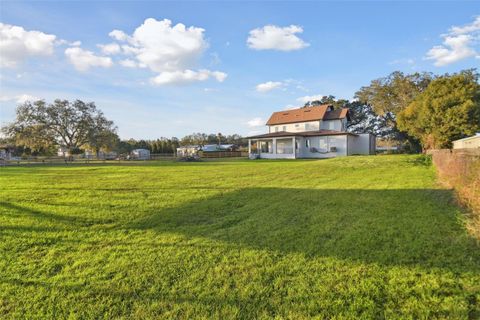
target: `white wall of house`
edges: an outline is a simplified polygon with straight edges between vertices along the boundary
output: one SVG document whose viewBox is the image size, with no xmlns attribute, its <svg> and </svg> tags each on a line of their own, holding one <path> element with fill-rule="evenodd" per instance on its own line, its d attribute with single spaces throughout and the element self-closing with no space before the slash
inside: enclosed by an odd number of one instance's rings
<svg viewBox="0 0 480 320">
<path fill-rule="evenodd" d="M 376 142 L 374 135 L 368 134 L 359 134 L 356 136 L 348 136 L 348 155 L 364 155 L 375 154 Z"/>
<path fill-rule="evenodd" d="M 340 120 L 341 119 L 337 119 L 335 120 L 327 120 L 321 121 L 320 128 L 322 130 L 327 130 L 342 131 L 346 131 L 346 119 Z"/>
<path fill-rule="evenodd" d="M 299 132 L 312 131 L 316 131 L 320 130 L 320 121 L 308 121 L 310 122 L 305 122 L 295 123 L 285 124 L 275 125 L 269 126 L 269 133 L 279 132 L 283 131 L 290 132 Z"/>
<path fill-rule="evenodd" d="M 347 120 L 345 119 L 339 120 L 341 119 L 335 119 L 337 120 L 332 120 L 314 121 L 295 123 L 275 125 L 269 126 L 269 133 L 282 132 L 282 131 L 291 132 L 296 132 L 315 131 L 324 130 L 345 131 L 346 129 Z"/>
</svg>

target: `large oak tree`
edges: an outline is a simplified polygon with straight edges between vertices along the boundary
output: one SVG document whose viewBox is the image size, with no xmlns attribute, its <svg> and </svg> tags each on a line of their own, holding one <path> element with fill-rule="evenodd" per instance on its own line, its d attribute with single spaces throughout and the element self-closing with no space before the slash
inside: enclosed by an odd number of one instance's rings
<svg viewBox="0 0 480 320">
<path fill-rule="evenodd" d="M 114 123 L 106 118 L 93 102 L 86 103 L 80 100 L 71 101 L 57 99 L 53 103 L 49 104 L 42 100 L 31 102 L 27 102 L 17 107 L 15 121 L 1 129 L 8 136 L 14 139 L 16 144 L 25 146 L 33 150 L 38 150 L 53 146 L 62 146 L 71 152 L 81 148 L 87 148 L 97 151 L 103 148 L 107 148 L 111 147 L 113 142 L 118 140 Z"/>
</svg>

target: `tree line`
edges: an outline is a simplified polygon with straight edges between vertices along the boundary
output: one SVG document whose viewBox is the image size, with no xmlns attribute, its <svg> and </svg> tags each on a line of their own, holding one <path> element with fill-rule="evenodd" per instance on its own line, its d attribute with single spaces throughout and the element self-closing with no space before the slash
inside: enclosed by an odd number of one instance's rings
<svg viewBox="0 0 480 320">
<path fill-rule="evenodd" d="M 347 130 L 354 133 L 373 133 L 378 137 L 402 143 L 411 151 L 417 151 L 434 148 L 450 148 L 453 140 L 476 134 L 480 129 L 480 92 L 479 75 L 475 68 L 451 74 L 437 75 L 428 72 L 407 74 L 397 71 L 385 77 L 373 80 L 369 85 L 361 87 L 355 94 L 354 100 L 337 99 L 333 96 L 324 96 L 321 100 L 307 102 L 304 107 L 322 104 L 330 104 L 337 108 L 349 108 L 351 118 Z M 15 120 L 0 129 L 5 137 L 0 143 L 16 145 L 17 153 L 36 154 L 54 154 L 60 145 L 73 154 L 89 150 L 94 152 L 105 151 L 116 151 L 120 153 L 128 153 L 137 148 L 149 149 L 153 153 L 174 153 L 177 147 L 186 145 L 227 144 L 246 145 L 246 139 L 237 134 L 230 135 L 198 133 L 193 133 L 180 139 L 175 137 L 150 140 L 121 140 L 117 133 L 117 128 L 96 106 L 93 102 L 86 103 L 80 100 L 71 101 L 58 99 L 49 104 L 42 100 L 32 102 L 28 101 L 17 107 Z"/>
</svg>

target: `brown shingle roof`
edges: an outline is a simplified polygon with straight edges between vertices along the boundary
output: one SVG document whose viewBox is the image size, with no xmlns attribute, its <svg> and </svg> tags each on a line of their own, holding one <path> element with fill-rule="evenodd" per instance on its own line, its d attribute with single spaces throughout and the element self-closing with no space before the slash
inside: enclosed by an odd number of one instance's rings
<svg viewBox="0 0 480 320">
<path fill-rule="evenodd" d="M 343 109 L 338 109 L 327 112 L 322 120 L 329 120 L 342 119 L 348 116 L 349 110 L 348 108 L 341 108 Z"/>
<path fill-rule="evenodd" d="M 296 109 L 274 112 L 269 119 L 266 124 L 269 125 L 273 125 L 302 122 L 324 120 L 340 119 L 346 117 L 348 113 L 348 109 L 344 108 L 345 109 L 329 110 L 333 108 L 331 105 L 318 105 L 320 106 L 305 107 Z"/>
<path fill-rule="evenodd" d="M 294 132 L 288 132 L 284 131 L 264 134 L 254 136 L 246 137 L 248 139 L 273 138 L 284 137 L 302 136 L 301 137 L 316 136 L 320 136 L 343 135 L 348 135 L 357 136 L 356 134 L 345 132 L 330 130 L 318 130 L 320 131 L 316 131 Z"/>
</svg>

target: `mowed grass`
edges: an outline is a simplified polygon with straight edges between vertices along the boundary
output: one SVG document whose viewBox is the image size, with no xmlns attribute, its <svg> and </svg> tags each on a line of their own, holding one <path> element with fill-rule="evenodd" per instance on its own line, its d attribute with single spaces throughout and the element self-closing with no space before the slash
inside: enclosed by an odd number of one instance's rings
<svg viewBox="0 0 480 320">
<path fill-rule="evenodd" d="M 338 319 L 480 319 L 480 246 L 465 230 L 462 212 L 455 204 L 452 193 L 436 184 L 434 169 L 421 163 L 416 156 L 370 156 L 311 161 L 217 161 L 198 163 L 178 163 L 166 162 L 119 165 L 8 167 L 0 169 L 0 318 L 56 319 L 69 318 L 91 319 L 210 318 L 224 319 L 301 318 Z"/>
</svg>

